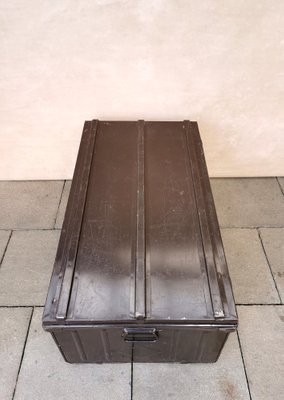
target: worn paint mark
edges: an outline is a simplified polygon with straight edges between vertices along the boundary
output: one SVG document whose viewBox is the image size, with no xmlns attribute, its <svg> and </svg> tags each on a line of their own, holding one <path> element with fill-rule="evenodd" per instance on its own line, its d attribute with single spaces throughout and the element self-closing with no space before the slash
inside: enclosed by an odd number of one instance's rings
<svg viewBox="0 0 284 400">
<path fill-rule="evenodd" d="M 234 400 L 240 397 L 238 395 L 238 390 L 236 384 L 234 383 L 226 377 L 222 377 L 219 382 L 221 391 L 224 395 L 224 399 L 229 400 Z"/>
</svg>

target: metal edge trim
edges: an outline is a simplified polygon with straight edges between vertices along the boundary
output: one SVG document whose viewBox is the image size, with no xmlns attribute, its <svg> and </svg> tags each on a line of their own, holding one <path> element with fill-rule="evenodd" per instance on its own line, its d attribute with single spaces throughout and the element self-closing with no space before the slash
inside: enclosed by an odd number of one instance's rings
<svg viewBox="0 0 284 400">
<path fill-rule="evenodd" d="M 144 159 L 145 155 L 144 136 L 144 121 L 139 119 L 138 124 L 137 153 L 137 173 L 138 177 L 137 192 L 137 209 L 136 242 L 136 252 L 135 275 L 135 319 L 144 319 L 146 315 L 146 300 L 145 292 L 146 288 L 145 283 L 145 191 L 145 172 Z"/>
<path fill-rule="evenodd" d="M 223 317 L 229 316 L 238 320 L 237 312 L 233 293 L 232 286 L 225 254 L 215 206 L 214 200 L 210 183 L 209 176 L 204 153 L 203 146 L 199 131 L 197 122 L 191 122 L 192 129 L 192 133 L 195 137 L 195 152 L 199 154 L 200 171 L 201 171 L 203 183 L 207 190 L 207 222 L 209 227 L 212 246 L 212 248 L 215 254 L 214 258 L 217 274 L 217 278 L 222 301 L 224 309 L 226 315 Z M 224 281 L 226 281 L 226 285 L 224 285 Z"/>
<path fill-rule="evenodd" d="M 212 241 L 211 228 L 209 218 L 210 216 L 208 210 L 208 198 L 204 194 L 204 190 L 208 189 L 206 185 L 206 180 L 209 179 L 204 158 L 197 157 L 201 155 L 197 153 L 196 144 L 200 132 L 196 133 L 195 129 L 197 124 L 189 121 L 184 121 L 187 125 L 186 138 L 187 136 L 187 143 L 193 179 L 193 183 L 200 227 L 201 235 L 203 243 L 206 264 L 209 288 L 210 288 L 212 304 L 215 318 L 224 318 L 225 314 L 221 297 L 221 292 L 218 280 L 218 276 L 213 244 Z M 196 168 L 195 166 L 199 165 L 200 168 Z M 203 211 L 204 208 L 205 214 Z"/>
<path fill-rule="evenodd" d="M 59 242 L 49 289 L 44 311 L 43 320 L 52 318 L 61 319 L 66 318 L 69 301 L 70 293 L 72 286 L 76 258 L 85 202 L 86 200 L 88 183 L 94 150 L 95 140 L 98 124 L 98 120 L 94 120 L 85 122 L 75 168 L 65 215 Z M 80 193 L 76 193 L 78 187 Z"/>
</svg>

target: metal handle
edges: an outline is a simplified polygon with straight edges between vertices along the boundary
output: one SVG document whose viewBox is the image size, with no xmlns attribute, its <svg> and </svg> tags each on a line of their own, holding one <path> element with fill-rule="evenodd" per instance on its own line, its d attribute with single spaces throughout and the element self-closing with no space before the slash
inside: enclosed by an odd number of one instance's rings
<svg viewBox="0 0 284 400">
<path fill-rule="evenodd" d="M 128 342 L 156 342 L 158 339 L 158 333 L 156 329 L 154 328 L 124 328 L 122 336 L 123 336 L 125 341 Z"/>
</svg>

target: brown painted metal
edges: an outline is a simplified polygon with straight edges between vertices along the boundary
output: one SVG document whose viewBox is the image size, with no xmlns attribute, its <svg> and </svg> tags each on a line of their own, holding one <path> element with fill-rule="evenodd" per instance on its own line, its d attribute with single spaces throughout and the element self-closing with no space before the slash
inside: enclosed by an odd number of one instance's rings
<svg viewBox="0 0 284 400">
<path fill-rule="evenodd" d="M 66 360 L 70 362 L 128 362 L 132 360 L 143 362 L 215 362 L 230 331 L 236 330 L 237 316 L 226 262 L 197 123 L 188 121 L 155 122 L 137 121 L 92 121 L 85 124 L 57 254 L 43 317 L 43 327 L 52 334 Z"/>
</svg>

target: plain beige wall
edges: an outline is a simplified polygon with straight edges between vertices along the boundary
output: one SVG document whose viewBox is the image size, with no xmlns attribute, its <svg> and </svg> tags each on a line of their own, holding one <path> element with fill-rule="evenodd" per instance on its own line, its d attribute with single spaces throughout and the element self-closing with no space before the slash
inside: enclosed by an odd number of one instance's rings
<svg viewBox="0 0 284 400">
<path fill-rule="evenodd" d="M 255 176 L 284 175 L 284 1 L 278 0 L 183 0 L 108 0 L 1 0 L 0 84 L 1 96 L 0 127 L 0 179 L 52 179 L 71 178 L 84 120 L 96 117 L 102 119 L 191 119 L 199 122 L 211 176 Z"/>
</svg>

